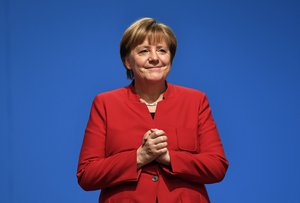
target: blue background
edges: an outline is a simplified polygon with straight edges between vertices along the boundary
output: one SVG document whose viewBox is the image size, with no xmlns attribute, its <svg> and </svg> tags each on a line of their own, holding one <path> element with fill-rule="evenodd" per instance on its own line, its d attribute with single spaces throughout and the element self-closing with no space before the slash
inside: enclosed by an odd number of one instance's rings
<svg viewBox="0 0 300 203">
<path fill-rule="evenodd" d="M 27 203 L 74 202 L 97 202 L 99 191 L 85 192 L 77 185 L 76 172 L 78 158 L 82 140 L 92 100 L 96 94 L 129 84 L 119 56 L 119 42 L 126 27 L 139 18 L 146 16 L 153 17 L 172 27 L 179 41 L 177 54 L 168 80 L 173 83 L 199 89 L 207 93 L 220 133 L 230 165 L 227 175 L 223 182 L 207 186 L 212 202 L 248 203 L 252 202 L 293 203 L 300 202 L 300 154 L 299 143 L 300 109 L 300 1 L 284 0 L 267 1 L 263 0 L 249 1 L 232 0 L 228 1 L 206 1 L 202 0 L 168 1 L 157 0 L 147 1 L 46 0 L 0 0 L 0 86 L 1 90 L 0 111 L 1 127 L 0 155 L 1 161 L 0 202 L 9 203 L 23 202 Z"/>
</svg>

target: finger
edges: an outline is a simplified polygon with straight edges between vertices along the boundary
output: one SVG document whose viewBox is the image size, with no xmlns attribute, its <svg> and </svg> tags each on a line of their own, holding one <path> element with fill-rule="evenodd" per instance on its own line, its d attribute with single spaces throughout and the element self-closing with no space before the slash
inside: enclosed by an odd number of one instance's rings
<svg viewBox="0 0 300 203">
<path fill-rule="evenodd" d="M 154 139 L 158 137 L 159 135 L 158 136 L 155 132 L 151 132 L 149 136 L 150 139 Z"/>
<path fill-rule="evenodd" d="M 153 128 L 149 130 L 152 132 L 154 132 L 158 130 L 159 129 Z"/>
<path fill-rule="evenodd" d="M 153 131 L 149 130 L 144 134 L 143 138 L 147 138 L 152 132 Z"/>
<path fill-rule="evenodd" d="M 169 150 L 167 148 L 163 148 L 159 150 L 158 149 L 157 154 L 159 154 L 160 155 L 165 153 Z"/>
<path fill-rule="evenodd" d="M 154 134 L 161 135 L 166 133 L 162 130 L 155 129 L 157 130 L 153 131 L 156 133 Z"/>
<path fill-rule="evenodd" d="M 147 141 L 147 138 L 148 140 L 150 133 L 151 135 L 151 130 L 149 130 L 144 134 L 142 142 L 142 146 L 144 146 Z"/>
<path fill-rule="evenodd" d="M 154 139 L 165 134 L 165 132 L 161 130 L 156 130 L 158 131 L 151 132 L 150 137 L 152 139 Z"/>
<path fill-rule="evenodd" d="M 160 143 L 168 142 L 166 141 L 168 140 L 167 136 L 163 135 L 158 137 L 157 136 L 154 140 L 153 138 L 153 143 L 156 145 Z"/>
<path fill-rule="evenodd" d="M 161 155 L 161 154 L 166 153 L 167 149 L 168 148 L 155 149 L 151 149 L 149 148 L 146 152 L 149 157 L 154 158 Z"/>
<path fill-rule="evenodd" d="M 157 129 L 151 129 L 151 132 L 154 132 L 156 135 L 160 135 L 165 134 L 165 131 Z"/>
<path fill-rule="evenodd" d="M 164 143 L 160 143 L 155 146 L 157 151 L 158 150 L 159 150 L 167 147 L 168 143 L 166 142 L 162 142 Z"/>
</svg>

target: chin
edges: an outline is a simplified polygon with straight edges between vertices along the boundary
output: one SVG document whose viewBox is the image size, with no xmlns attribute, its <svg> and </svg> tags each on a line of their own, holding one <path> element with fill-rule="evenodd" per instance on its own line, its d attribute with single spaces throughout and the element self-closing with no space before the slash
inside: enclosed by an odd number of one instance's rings
<svg viewBox="0 0 300 203">
<path fill-rule="evenodd" d="M 150 77 L 145 79 L 147 80 L 147 81 L 155 83 L 155 82 L 159 82 L 167 80 L 166 79 L 166 77 Z"/>
</svg>

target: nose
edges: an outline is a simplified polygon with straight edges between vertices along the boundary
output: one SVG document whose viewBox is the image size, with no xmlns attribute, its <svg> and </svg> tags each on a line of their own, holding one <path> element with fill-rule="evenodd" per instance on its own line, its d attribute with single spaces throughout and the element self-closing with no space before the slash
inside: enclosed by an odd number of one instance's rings
<svg viewBox="0 0 300 203">
<path fill-rule="evenodd" d="M 159 63 L 159 58 L 156 52 L 157 51 L 152 51 L 149 56 L 148 61 L 149 59 L 149 63 L 154 65 Z"/>
</svg>

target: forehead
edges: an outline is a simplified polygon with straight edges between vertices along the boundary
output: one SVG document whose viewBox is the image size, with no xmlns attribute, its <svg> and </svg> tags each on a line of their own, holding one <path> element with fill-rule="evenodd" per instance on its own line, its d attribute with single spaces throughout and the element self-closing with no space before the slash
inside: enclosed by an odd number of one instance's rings
<svg viewBox="0 0 300 203">
<path fill-rule="evenodd" d="M 156 31 L 152 32 L 149 32 L 145 38 L 144 41 L 148 41 L 149 44 L 154 45 L 161 43 L 165 43 L 166 45 L 166 37 L 162 31 Z"/>
<path fill-rule="evenodd" d="M 164 31 L 158 30 L 151 30 L 147 32 L 142 32 L 138 34 L 136 34 L 131 43 L 131 48 L 129 49 L 133 49 L 138 46 L 144 43 L 148 43 L 150 45 L 162 44 L 166 44 L 168 46 L 169 44 L 167 39 L 168 39 L 163 32 Z"/>
<path fill-rule="evenodd" d="M 146 47 L 151 46 L 162 46 L 167 47 L 167 45 L 166 40 L 162 39 L 158 41 L 152 41 L 147 38 L 142 42 L 142 43 L 137 45 L 135 48 L 143 47 L 148 46 Z"/>
</svg>

